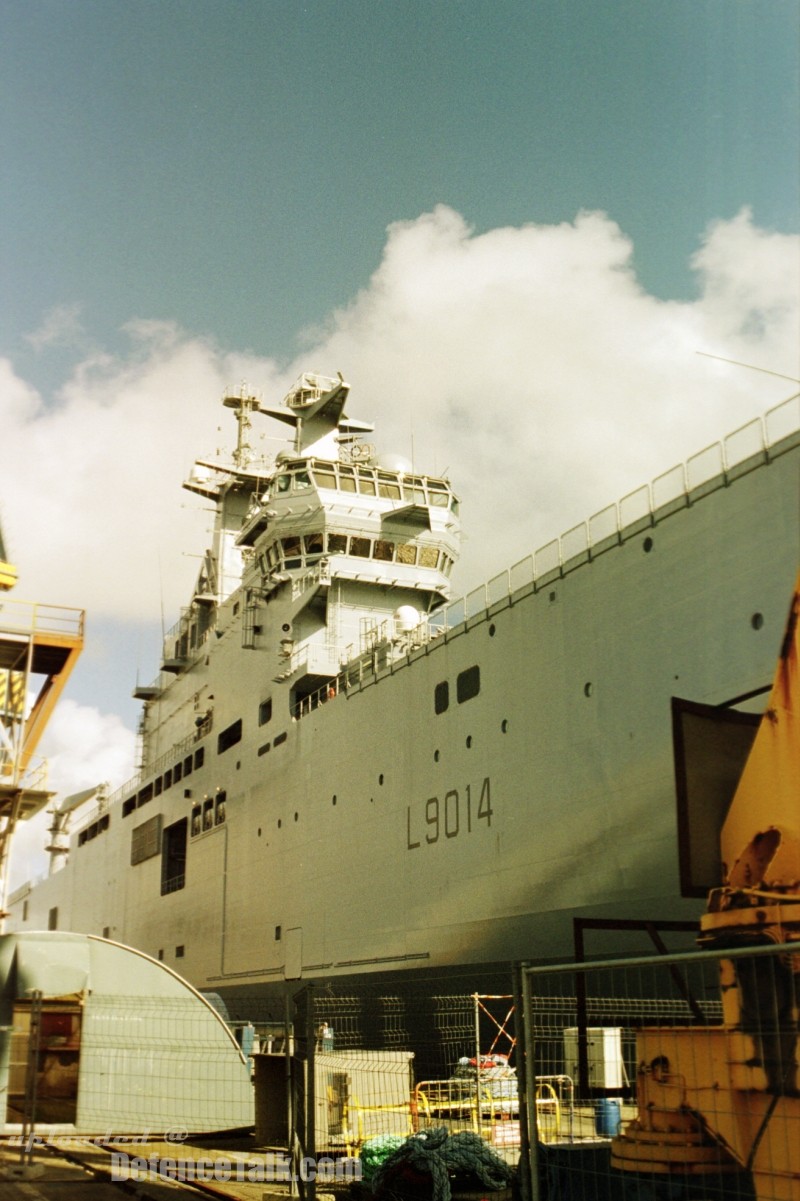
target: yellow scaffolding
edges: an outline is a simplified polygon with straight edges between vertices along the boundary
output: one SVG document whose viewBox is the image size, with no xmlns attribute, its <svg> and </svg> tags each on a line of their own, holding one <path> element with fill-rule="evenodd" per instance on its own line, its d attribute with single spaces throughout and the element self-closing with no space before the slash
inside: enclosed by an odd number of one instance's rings
<svg viewBox="0 0 800 1201">
<path fill-rule="evenodd" d="M 0 878 L 4 899 L 6 867 L 11 837 L 18 821 L 27 819 L 42 809 L 53 795 L 46 790 L 46 771 L 43 763 L 34 759 L 34 754 L 83 646 L 85 614 L 83 610 L 21 601 L 4 600 L 0 612 Z"/>
</svg>

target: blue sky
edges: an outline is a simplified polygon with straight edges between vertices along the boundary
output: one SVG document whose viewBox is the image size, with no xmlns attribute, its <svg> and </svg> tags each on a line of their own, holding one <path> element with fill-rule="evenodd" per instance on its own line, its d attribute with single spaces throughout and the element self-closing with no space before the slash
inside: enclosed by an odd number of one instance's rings
<svg viewBox="0 0 800 1201">
<path fill-rule="evenodd" d="M 53 784 L 67 793 L 129 772 L 137 713 L 130 688 L 156 676 L 162 619 L 169 628 L 190 593 L 209 517 L 179 490 L 194 458 L 231 441 L 219 397 L 242 381 L 274 405 L 300 370 L 343 371 L 353 386 L 352 415 L 376 421 L 379 448 L 408 454 L 412 439 L 421 469 L 448 470 L 461 499 L 466 538 L 454 588 L 465 591 L 718 438 L 792 396 L 800 373 L 800 8 L 793 0 L 106 0 L 0 0 L 0 148 L 4 198 L 0 260 L 0 514 L 6 547 L 21 571 L 17 596 L 86 608 L 87 646 L 49 735 Z"/>
<path fill-rule="evenodd" d="M 686 264 L 709 220 L 730 217 L 749 204 L 759 226 L 795 232 L 800 208 L 798 154 L 800 7 L 778 0 L 310 0 L 3 0 L 0 75 L 6 205 L 0 348 L 44 388 L 54 388 L 65 363 L 64 346 L 37 352 L 24 340 L 56 306 L 75 306 L 93 341 L 114 348 L 119 327 L 132 318 L 165 319 L 239 349 L 287 357 L 303 335 L 361 287 L 378 264 L 388 223 L 415 217 L 442 202 L 455 207 L 478 232 L 505 225 L 571 220 L 580 209 L 605 210 L 635 243 L 635 268 L 644 287 L 660 298 L 686 298 L 696 287 Z"/>
</svg>

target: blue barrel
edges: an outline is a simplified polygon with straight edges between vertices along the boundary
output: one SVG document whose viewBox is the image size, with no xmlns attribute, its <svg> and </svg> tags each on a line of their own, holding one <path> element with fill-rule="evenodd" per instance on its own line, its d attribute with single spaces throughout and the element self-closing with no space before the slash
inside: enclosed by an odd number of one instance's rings
<svg viewBox="0 0 800 1201">
<path fill-rule="evenodd" d="M 621 1121 L 620 1112 L 620 1102 L 615 1099 L 602 1098 L 595 1102 L 595 1128 L 598 1136 L 612 1138 L 619 1134 Z"/>
</svg>

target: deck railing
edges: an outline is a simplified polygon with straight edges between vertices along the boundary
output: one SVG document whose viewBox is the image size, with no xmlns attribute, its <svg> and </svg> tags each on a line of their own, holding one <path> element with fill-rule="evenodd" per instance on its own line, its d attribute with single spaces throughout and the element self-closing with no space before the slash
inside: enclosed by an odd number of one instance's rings
<svg viewBox="0 0 800 1201">
<path fill-rule="evenodd" d="M 86 612 L 78 608 L 18 600 L 3 599 L 0 605 L 0 636 L 4 633 L 26 635 L 33 633 L 57 635 L 71 638 L 83 638 Z"/>
</svg>

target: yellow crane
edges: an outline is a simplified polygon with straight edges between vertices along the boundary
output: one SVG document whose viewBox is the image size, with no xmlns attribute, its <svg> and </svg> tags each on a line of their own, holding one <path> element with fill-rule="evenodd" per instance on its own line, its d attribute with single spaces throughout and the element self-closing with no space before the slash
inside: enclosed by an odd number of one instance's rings
<svg viewBox="0 0 800 1201">
<path fill-rule="evenodd" d="M 3 541 L 2 528 L 0 526 L 0 591 L 4 592 L 10 590 L 16 582 L 17 578 L 17 572 L 15 567 L 9 562 Z"/>
<path fill-rule="evenodd" d="M 34 753 L 83 645 L 84 612 L 78 609 L 5 599 L 0 604 L 0 917 L 5 899 L 6 868 L 11 839 L 17 822 L 33 816 L 51 800 L 53 794 L 47 789 L 46 766 Z M 17 582 L 17 570 L 8 560 L 0 529 L 0 592 L 7 593 Z"/>
</svg>

